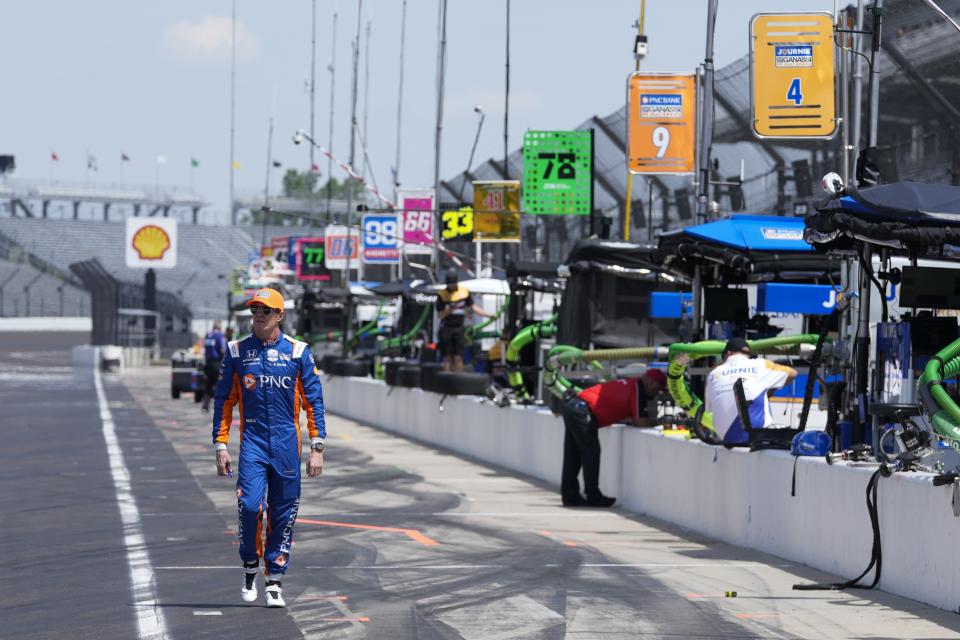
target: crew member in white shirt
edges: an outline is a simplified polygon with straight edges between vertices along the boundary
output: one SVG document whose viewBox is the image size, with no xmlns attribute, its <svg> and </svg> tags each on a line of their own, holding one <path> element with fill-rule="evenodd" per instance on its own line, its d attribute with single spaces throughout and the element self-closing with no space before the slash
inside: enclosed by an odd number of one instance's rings
<svg viewBox="0 0 960 640">
<path fill-rule="evenodd" d="M 723 352 L 724 362 L 711 371 L 706 381 L 705 410 L 713 413 L 713 424 L 717 434 L 725 444 L 737 445 L 747 443 L 749 438 L 740 421 L 733 388 L 738 379 L 743 379 L 744 394 L 749 406 L 748 411 L 752 428 L 757 429 L 771 426 L 773 422 L 768 396 L 797 376 L 797 371 L 789 367 L 776 364 L 761 358 L 753 358 L 747 341 L 742 338 L 732 338 L 726 344 Z"/>
</svg>

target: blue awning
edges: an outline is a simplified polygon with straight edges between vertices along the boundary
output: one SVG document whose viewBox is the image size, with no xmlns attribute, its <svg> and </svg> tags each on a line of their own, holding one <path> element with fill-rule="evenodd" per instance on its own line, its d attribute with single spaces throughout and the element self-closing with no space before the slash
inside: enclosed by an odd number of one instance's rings
<svg viewBox="0 0 960 640">
<path fill-rule="evenodd" d="M 747 251 L 780 251 L 811 252 L 814 248 L 803 239 L 804 219 L 775 216 L 747 215 L 736 214 L 728 218 L 686 228 L 684 234 L 709 242 Z"/>
</svg>

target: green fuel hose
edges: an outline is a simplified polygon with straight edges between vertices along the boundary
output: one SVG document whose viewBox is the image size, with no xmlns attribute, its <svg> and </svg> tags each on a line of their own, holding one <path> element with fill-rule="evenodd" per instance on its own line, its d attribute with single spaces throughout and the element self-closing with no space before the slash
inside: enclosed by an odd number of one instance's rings
<svg viewBox="0 0 960 640">
<path fill-rule="evenodd" d="M 526 346 L 539 338 L 549 338 L 555 336 L 557 329 L 555 322 L 558 316 L 554 315 L 543 321 L 524 327 L 509 343 L 506 351 L 505 358 L 508 369 L 507 378 L 517 397 L 526 400 L 530 398 L 529 394 L 524 384 L 522 374 L 519 368 L 520 351 Z"/>
<path fill-rule="evenodd" d="M 365 337 L 376 329 L 380 319 L 380 315 L 384 306 L 385 302 L 381 301 L 378 307 L 373 319 L 359 329 L 355 335 L 350 340 L 348 345 L 351 350 Z"/>
<path fill-rule="evenodd" d="M 499 337 L 499 332 L 490 333 L 481 331 L 501 317 L 507 310 L 511 301 L 511 297 L 507 295 L 504 304 L 499 308 L 493 318 L 489 318 L 482 322 L 468 327 L 465 331 L 465 338 L 468 343 L 486 337 Z"/>
<path fill-rule="evenodd" d="M 381 353 L 391 349 L 401 348 L 418 333 L 425 323 L 427 319 L 432 312 L 432 305 L 425 305 L 421 314 L 414 326 L 406 333 L 401 336 L 395 337 L 385 341 L 381 345 L 379 349 Z"/>
<path fill-rule="evenodd" d="M 943 386 L 944 379 L 960 374 L 960 338 L 948 345 L 928 361 L 918 382 L 918 388 L 921 408 L 929 415 L 934 431 L 945 439 L 955 450 L 960 451 L 960 408 Z"/>
</svg>

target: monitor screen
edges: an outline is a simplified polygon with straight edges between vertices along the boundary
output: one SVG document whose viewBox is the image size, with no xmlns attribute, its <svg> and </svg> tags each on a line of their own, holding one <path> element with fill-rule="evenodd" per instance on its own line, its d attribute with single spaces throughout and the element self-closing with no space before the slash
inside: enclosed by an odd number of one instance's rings
<svg viewBox="0 0 960 640">
<path fill-rule="evenodd" d="M 932 356 L 957 339 L 960 335 L 956 317 L 941 317 L 921 316 L 910 320 L 910 331 L 912 352 L 913 356 Z"/>
<path fill-rule="evenodd" d="M 748 297 L 746 289 L 717 288 L 704 288 L 704 316 L 707 321 L 721 321 L 746 322 L 749 318 L 749 312 Z"/>
<path fill-rule="evenodd" d="M 903 270 L 902 280 L 899 298 L 899 307 L 904 308 L 955 309 L 960 309 L 960 269 L 905 266 Z"/>
</svg>

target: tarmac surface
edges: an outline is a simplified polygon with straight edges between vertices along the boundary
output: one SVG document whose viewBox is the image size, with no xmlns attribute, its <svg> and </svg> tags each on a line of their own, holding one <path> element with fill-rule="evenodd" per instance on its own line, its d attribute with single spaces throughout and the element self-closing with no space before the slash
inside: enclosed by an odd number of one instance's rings
<svg viewBox="0 0 960 640">
<path fill-rule="evenodd" d="M 321 479 L 305 478 L 293 552 L 284 584 L 286 610 L 242 603 L 238 594 L 242 575 L 237 554 L 235 479 L 216 477 L 209 416 L 188 395 L 171 400 L 168 367 L 129 369 L 121 376 L 72 369 L 69 348 L 86 340 L 84 334 L 0 333 L 0 402 L 4 408 L 0 452 L 0 569 L 0 635 L 4 638 L 374 638 L 403 639 L 850 638 L 955 638 L 960 636 L 960 616 L 879 591 L 795 592 L 793 583 L 839 579 L 787 561 L 720 543 L 618 509 L 562 509 L 557 491 L 533 480 L 329 415 L 326 466 Z M 237 460 L 235 430 L 230 449 Z"/>
</svg>

